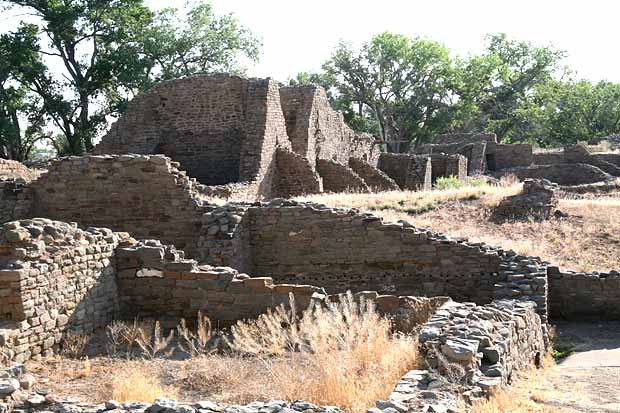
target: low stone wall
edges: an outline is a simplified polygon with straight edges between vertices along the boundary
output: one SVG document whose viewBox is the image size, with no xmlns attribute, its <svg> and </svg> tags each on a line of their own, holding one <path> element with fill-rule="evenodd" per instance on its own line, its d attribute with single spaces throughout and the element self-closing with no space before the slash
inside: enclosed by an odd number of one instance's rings
<svg viewBox="0 0 620 413">
<path fill-rule="evenodd" d="M 277 196 L 287 198 L 308 194 L 320 193 L 323 192 L 323 181 L 307 159 L 303 156 L 287 150 L 278 149 L 276 152 L 276 162 L 277 174 L 274 180 L 274 187 L 272 192 Z"/>
<path fill-rule="evenodd" d="M 432 173 L 432 183 L 434 184 L 439 177 L 455 177 L 460 180 L 464 180 L 467 176 L 467 158 L 459 154 L 452 155 L 444 154 L 430 154 Z"/>
<path fill-rule="evenodd" d="M 322 179 L 324 192 L 343 192 L 347 191 L 356 192 L 370 192 L 370 189 L 363 179 L 349 167 L 332 161 L 321 159 L 317 159 L 317 171 Z"/>
<path fill-rule="evenodd" d="M 450 296 L 455 299 L 485 304 L 500 298 L 511 298 L 536 301 L 542 317 L 546 317 L 547 309 L 546 265 L 536 258 L 519 256 L 514 253 L 482 244 L 452 239 L 445 235 L 413 227 L 406 222 L 383 223 L 381 218 L 347 209 L 330 208 L 319 204 L 275 200 L 268 204 L 229 205 L 217 208 L 205 214 L 199 239 L 200 261 L 213 265 L 235 267 L 254 276 L 270 276 L 279 283 L 320 285 L 330 292 L 375 290 L 384 294 L 439 296 Z"/>
<path fill-rule="evenodd" d="M 378 169 L 366 162 L 355 158 L 349 158 L 349 167 L 364 180 L 368 187 L 373 191 L 397 191 L 399 188 L 395 181 L 382 171 Z"/>
<path fill-rule="evenodd" d="M 20 362 L 38 355 L 52 355 L 56 346 L 67 332 L 87 334 L 99 327 L 103 327 L 113 319 L 118 302 L 116 283 L 116 273 L 112 260 L 116 246 L 130 240 L 126 233 L 114 233 L 110 230 L 93 228 L 82 230 L 71 224 L 37 218 L 29 220 L 16 221 L 5 224 L 0 231 L 0 290 L 1 302 L 0 342 L 10 359 Z"/>
<path fill-rule="evenodd" d="M 620 153 L 595 153 L 591 154 L 592 159 L 593 158 L 600 161 L 604 161 L 612 164 L 618 167 L 620 167 Z"/>
<path fill-rule="evenodd" d="M 537 165 L 525 168 L 515 168 L 502 170 L 494 173 L 493 175 L 498 178 L 502 176 L 513 175 L 522 180 L 530 178 L 539 179 L 546 179 L 561 185 L 579 185 L 611 180 L 614 178 L 597 167 L 587 164 L 582 164 L 578 163 L 574 164 L 564 163 L 565 164 Z"/>
<path fill-rule="evenodd" d="M 430 190 L 432 183 L 432 166 L 430 157 L 422 155 L 417 156 L 408 154 L 382 153 L 379 158 L 378 168 L 395 181 L 402 190 Z"/>
<path fill-rule="evenodd" d="M 494 390 L 511 382 L 513 372 L 539 364 L 549 347 L 549 339 L 546 329 L 536 311 L 534 303 L 508 300 L 499 300 L 481 307 L 471 303 L 449 302 L 443 305 L 420 331 L 419 339 L 424 359 L 430 368 L 448 375 L 449 363 L 460 365 L 464 371 L 464 382 L 470 386 L 478 386 L 484 392 L 490 393 Z"/>
<path fill-rule="evenodd" d="M 593 319 L 602 320 L 620 320 L 620 273 L 616 271 L 605 273 L 583 273 L 561 270 L 557 267 L 548 267 L 549 285 L 549 298 L 550 314 L 553 319 L 576 320 Z"/>
<path fill-rule="evenodd" d="M 620 179 L 614 179 L 616 180 L 608 181 L 598 182 L 590 184 L 576 185 L 570 186 L 560 186 L 560 192 L 574 196 L 576 194 L 605 194 L 611 192 L 620 191 Z"/>
<path fill-rule="evenodd" d="M 579 144 L 571 145 L 565 146 L 563 150 L 565 162 L 570 163 L 576 163 L 589 164 L 597 167 L 607 173 L 613 176 L 620 176 L 620 167 L 605 160 L 592 156 L 585 145 Z"/>
<path fill-rule="evenodd" d="M 546 180 L 542 180 L 526 179 L 523 183 L 523 188 L 521 193 L 504 198 L 497 206 L 493 208 L 492 219 L 496 222 L 502 222 L 516 220 L 529 220 L 533 219 L 539 221 L 548 219 L 554 215 L 557 211 L 558 199 L 556 193 L 558 186 Z"/>
</svg>

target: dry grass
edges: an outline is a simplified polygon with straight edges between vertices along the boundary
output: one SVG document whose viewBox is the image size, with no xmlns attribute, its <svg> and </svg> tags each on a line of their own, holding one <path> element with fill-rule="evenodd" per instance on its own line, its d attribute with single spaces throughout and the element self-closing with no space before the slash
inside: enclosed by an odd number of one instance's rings
<svg viewBox="0 0 620 413">
<path fill-rule="evenodd" d="M 299 318 L 295 311 L 294 298 L 290 297 L 292 310 L 287 311 L 282 307 L 261 316 L 256 320 L 239 323 L 233 328 L 232 353 L 212 354 L 208 345 L 211 324 L 202 316 L 196 331 L 189 331 L 183 322 L 177 329 L 179 340 L 171 343 L 154 322 L 155 329 L 148 338 L 138 336 L 136 342 L 142 353 L 127 351 L 124 341 L 133 343 L 133 334 L 127 334 L 143 324 L 137 321 L 124 327 L 117 323 L 108 330 L 108 340 L 114 342 L 121 357 L 101 357 L 88 360 L 89 375 L 72 374 L 84 368 L 83 361 L 64 358 L 45 360 L 28 368 L 38 376 L 46 378 L 44 383 L 61 396 L 84 396 L 84 400 L 106 400 L 150 402 L 158 397 L 171 397 L 186 401 L 206 399 L 230 403 L 247 403 L 257 400 L 305 400 L 318 404 L 340 406 L 351 412 L 364 412 L 379 399 L 384 399 L 390 394 L 399 378 L 407 371 L 416 367 L 417 346 L 413 336 L 391 334 L 391 321 L 378 315 L 373 305 L 364 301 L 356 302 L 350 293 L 337 302 L 325 308 L 318 306 L 307 309 Z M 169 352 L 164 349 L 180 346 L 189 357 L 183 360 L 161 357 Z M 155 351 L 139 341 L 165 343 L 165 347 Z"/>
<path fill-rule="evenodd" d="M 402 192 L 391 192 L 371 194 L 332 194 L 308 196 L 300 199 L 309 200 L 337 207 L 352 207 L 381 216 L 387 221 L 405 220 L 419 227 L 450 234 L 455 237 L 467 238 L 475 242 L 484 242 L 513 250 L 523 255 L 538 256 L 564 268 L 580 271 L 601 271 L 618 270 L 618 256 L 620 252 L 620 197 L 611 196 L 584 200 L 560 199 L 559 209 L 569 214 L 568 218 L 559 220 L 553 219 L 543 222 L 511 222 L 500 224 L 491 221 L 492 209 L 505 197 L 518 193 L 522 189 L 520 184 L 512 183 L 508 185 L 472 187 L 444 191 Z"/>
<path fill-rule="evenodd" d="M 499 391 L 488 399 L 474 403 L 472 412 L 479 413 L 563 413 L 584 411 L 579 407 L 588 402 L 582 383 L 571 383 L 569 389 L 565 380 L 560 380 L 559 369 L 554 364 L 550 357 L 546 360 L 547 366 L 543 371 L 535 369 L 522 373 L 509 388 Z"/>
<path fill-rule="evenodd" d="M 163 385 L 160 376 L 145 362 L 131 363 L 119 367 L 115 372 L 111 380 L 99 387 L 99 400 L 114 400 L 120 402 L 132 401 L 153 402 L 156 398 L 163 397 L 176 399 L 178 395 L 178 389 L 173 386 L 167 386 Z"/>
<path fill-rule="evenodd" d="M 389 395 L 398 379 L 407 371 L 415 367 L 417 350 L 415 340 L 410 336 L 393 337 L 390 331 L 390 321 L 377 315 L 373 305 L 364 301 L 356 303 L 350 294 L 326 308 L 315 306 L 305 311 L 299 323 L 295 322 L 295 312 L 281 309 L 264 315 L 255 321 L 238 324 L 233 330 L 235 349 L 264 361 L 279 397 L 287 400 L 300 399 L 323 405 L 337 405 L 354 412 L 363 412 L 376 401 Z"/>
</svg>

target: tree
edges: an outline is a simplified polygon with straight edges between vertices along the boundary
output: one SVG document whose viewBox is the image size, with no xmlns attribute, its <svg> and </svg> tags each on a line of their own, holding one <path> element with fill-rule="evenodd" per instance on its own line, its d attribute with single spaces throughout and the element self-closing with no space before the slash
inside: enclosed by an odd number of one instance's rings
<svg viewBox="0 0 620 413">
<path fill-rule="evenodd" d="M 244 53 L 251 60 L 256 60 L 258 43 L 247 30 L 240 27 L 232 16 L 216 18 L 208 4 L 198 3 L 183 17 L 176 18 L 175 10 L 167 9 L 157 15 L 145 6 L 141 0 L 4 0 L 4 5 L 24 7 L 40 20 L 37 26 L 22 24 L 16 32 L 26 35 L 34 56 L 30 56 L 35 68 L 17 60 L 11 70 L 16 79 L 41 99 L 45 112 L 65 138 L 68 154 L 81 154 L 92 149 L 94 137 L 107 125 L 106 117 L 120 114 L 132 95 L 147 88 L 155 81 L 220 69 L 229 70 L 237 68 L 237 57 Z M 62 63 L 63 70 L 61 76 L 57 76 L 44 64 L 54 59 Z M 39 35 L 48 43 L 43 47 L 37 39 Z"/>
<path fill-rule="evenodd" d="M 410 39 L 404 36 L 390 33 L 383 33 L 374 37 L 357 52 L 353 51 L 348 44 L 341 43 L 324 67 L 326 73 L 334 78 L 338 93 L 351 103 L 359 117 L 371 116 L 383 140 L 388 144 L 388 149 L 398 151 L 402 143 L 411 141 L 417 143 L 428 140 L 434 133 L 445 128 L 450 119 L 448 112 L 453 96 L 452 90 L 455 73 L 453 63 L 446 48 L 435 42 L 422 39 Z"/>
<path fill-rule="evenodd" d="M 32 50 L 29 46 L 28 33 L 0 34 L 0 157 L 21 161 L 28 159 L 37 142 L 48 137 L 43 130 L 47 118 L 40 99 L 19 82 L 14 76 L 12 70 L 17 64 L 31 64 L 31 70 L 35 70 L 36 62 L 32 61 Z"/>
<path fill-rule="evenodd" d="M 527 42 L 510 40 L 504 33 L 487 36 L 487 47 L 482 56 L 474 56 L 464 66 L 463 82 L 458 93 L 463 101 L 476 106 L 471 113 L 476 116 L 469 121 L 472 128 L 495 132 L 499 138 L 514 141 L 521 141 L 528 122 L 523 122 L 523 111 L 531 107 L 534 102 L 532 100 L 537 88 L 554 79 L 565 53 L 550 47 L 539 47 Z"/>
</svg>

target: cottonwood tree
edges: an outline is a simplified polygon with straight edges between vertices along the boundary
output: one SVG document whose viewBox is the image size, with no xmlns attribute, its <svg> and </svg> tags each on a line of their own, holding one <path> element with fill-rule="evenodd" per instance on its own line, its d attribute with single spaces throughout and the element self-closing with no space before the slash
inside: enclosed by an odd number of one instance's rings
<svg viewBox="0 0 620 413">
<path fill-rule="evenodd" d="M 453 84 L 455 73 L 453 63 L 446 48 L 435 42 L 422 39 L 412 39 L 397 34 L 383 33 L 374 37 L 355 52 L 347 43 L 341 43 L 324 67 L 326 73 L 334 79 L 338 93 L 351 103 L 359 118 L 370 114 L 389 150 L 399 151 L 401 143 L 410 141 L 417 142 L 425 141 L 437 131 L 445 129 L 451 102 L 453 98 Z"/>
<path fill-rule="evenodd" d="M 198 2 L 184 15 L 170 8 L 156 14 L 146 7 L 141 0 L 5 0 L 0 3 L 5 7 L 19 7 L 36 18 L 37 24 L 22 23 L 14 33 L 26 36 L 33 54 L 27 62 L 14 61 L 10 70 L 14 78 L 41 100 L 45 113 L 62 134 L 64 145 L 63 151 L 69 154 L 81 154 L 92 149 L 95 136 L 106 126 L 106 117 L 117 115 L 124 109 L 129 98 L 159 80 L 216 70 L 233 70 L 239 68 L 238 57 L 245 54 L 249 60 L 257 60 L 259 43 L 247 30 L 239 26 L 233 16 L 216 17 L 208 4 Z M 58 74 L 55 69 L 58 65 L 62 68 Z"/>
</svg>

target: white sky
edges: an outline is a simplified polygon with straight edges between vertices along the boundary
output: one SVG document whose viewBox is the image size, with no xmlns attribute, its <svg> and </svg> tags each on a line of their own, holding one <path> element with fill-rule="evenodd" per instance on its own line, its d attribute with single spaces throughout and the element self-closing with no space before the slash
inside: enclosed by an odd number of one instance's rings
<svg viewBox="0 0 620 413">
<path fill-rule="evenodd" d="M 523 0 L 519 1 L 487 0 L 432 0 L 428 1 L 406 0 L 211 0 L 217 15 L 233 12 L 242 23 L 263 39 L 261 62 L 250 69 L 248 75 L 284 80 L 300 71 L 319 70 L 322 62 L 328 58 L 340 39 L 350 41 L 356 46 L 367 40 L 373 35 L 386 30 L 411 36 L 420 36 L 441 42 L 454 53 L 464 56 L 481 51 L 485 33 L 504 32 L 517 39 L 528 40 L 540 44 L 551 44 L 569 53 L 566 63 L 582 77 L 596 81 L 605 79 L 620 83 L 620 56 L 618 45 L 620 38 L 620 2 L 613 0 L 568 1 L 554 0 Z M 20 18 L 8 13 L 0 17 L 0 32 L 15 28 Z M 145 0 L 152 8 L 183 6 L 184 0 Z"/>
</svg>

